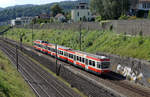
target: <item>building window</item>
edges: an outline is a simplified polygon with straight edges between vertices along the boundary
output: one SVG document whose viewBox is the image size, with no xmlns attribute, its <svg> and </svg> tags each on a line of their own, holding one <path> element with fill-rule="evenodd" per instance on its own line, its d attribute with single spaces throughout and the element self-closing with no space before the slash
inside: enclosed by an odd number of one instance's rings
<svg viewBox="0 0 150 97">
<path fill-rule="evenodd" d="M 79 16 L 79 12 L 78 11 L 77 16 Z"/>
<path fill-rule="evenodd" d="M 150 3 L 147 3 L 147 8 L 150 8 Z"/>
<path fill-rule="evenodd" d="M 143 3 L 142 6 L 143 8 L 147 8 L 147 4 L 145 3 Z"/>
<path fill-rule="evenodd" d="M 90 15 L 89 11 L 88 13 L 88 17 Z"/>
<path fill-rule="evenodd" d="M 80 22 L 82 20 L 81 16 L 80 18 Z"/>
</svg>

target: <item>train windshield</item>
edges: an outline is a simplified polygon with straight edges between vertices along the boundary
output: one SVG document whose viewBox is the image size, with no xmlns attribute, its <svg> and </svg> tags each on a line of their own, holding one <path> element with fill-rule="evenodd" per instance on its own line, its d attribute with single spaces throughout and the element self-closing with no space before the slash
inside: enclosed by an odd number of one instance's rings
<svg viewBox="0 0 150 97">
<path fill-rule="evenodd" d="M 98 62 L 97 64 L 97 68 L 104 69 L 105 69 L 109 68 L 110 64 L 110 62 L 100 62 L 102 63 Z"/>
<path fill-rule="evenodd" d="M 104 69 L 109 68 L 110 64 L 110 62 L 101 62 L 101 68 Z"/>
</svg>

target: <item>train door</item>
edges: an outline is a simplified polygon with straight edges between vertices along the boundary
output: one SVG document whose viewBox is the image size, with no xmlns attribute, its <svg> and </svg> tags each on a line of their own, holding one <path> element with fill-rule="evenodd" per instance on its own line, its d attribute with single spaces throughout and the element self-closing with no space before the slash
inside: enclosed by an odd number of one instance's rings
<svg viewBox="0 0 150 97">
<path fill-rule="evenodd" d="M 75 66 L 76 64 L 76 55 L 73 56 L 74 64 Z"/>
<path fill-rule="evenodd" d="M 85 69 L 88 70 L 88 59 L 85 59 Z"/>
</svg>

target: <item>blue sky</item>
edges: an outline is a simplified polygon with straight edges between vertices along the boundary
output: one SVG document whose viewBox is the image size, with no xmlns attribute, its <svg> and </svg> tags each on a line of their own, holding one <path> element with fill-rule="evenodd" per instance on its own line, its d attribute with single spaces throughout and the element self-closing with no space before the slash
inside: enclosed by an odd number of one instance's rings
<svg viewBox="0 0 150 97">
<path fill-rule="evenodd" d="M 5 7 L 17 5 L 28 4 L 43 4 L 55 2 L 66 1 L 74 1 L 72 0 L 0 0 L 0 7 L 6 8 Z"/>
</svg>

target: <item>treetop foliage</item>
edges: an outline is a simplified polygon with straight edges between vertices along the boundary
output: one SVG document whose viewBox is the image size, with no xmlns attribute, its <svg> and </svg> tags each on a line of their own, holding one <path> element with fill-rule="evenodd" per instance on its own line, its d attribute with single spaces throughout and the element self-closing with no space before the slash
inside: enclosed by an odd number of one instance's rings
<svg viewBox="0 0 150 97">
<path fill-rule="evenodd" d="M 122 14 L 126 14 L 127 10 L 128 12 L 129 6 L 129 0 L 91 0 L 90 7 L 91 5 L 91 10 L 95 13 L 99 14 L 102 18 L 103 19 L 118 19 L 121 15 Z"/>
<path fill-rule="evenodd" d="M 51 8 L 50 8 L 52 16 L 54 17 L 59 13 L 63 13 L 63 9 L 57 4 L 53 4 L 55 5 L 51 6 Z"/>
</svg>

